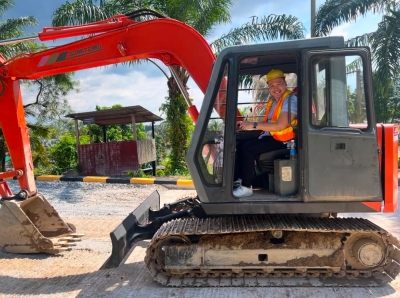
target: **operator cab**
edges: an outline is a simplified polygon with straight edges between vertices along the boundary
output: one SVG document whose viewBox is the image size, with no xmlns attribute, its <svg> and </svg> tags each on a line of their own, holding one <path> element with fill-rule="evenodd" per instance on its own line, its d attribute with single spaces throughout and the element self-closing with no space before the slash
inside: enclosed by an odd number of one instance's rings
<svg viewBox="0 0 400 298">
<path fill-rule="evenodd" d="M 266 111 L 266 106 L 271 97 L 266 80 L 266 74 L 272 69 L 277 69 L 282 70 L 285 74 L 287 89 L 291 91 L 297 96 L 298 86 L 297 74 L 299 68 L 298 55 L 291 50 L 286 53 L 273 53 L 267 55 L 244 58 L 240 63 L 237 109 L 241 112 L 242 117 L 238 117 L 238 121 L 245 119 L 251 122 L 264 122 Z M 296 147 L 297 137 L 291 142 L 287 142 L 287 149 L 271 150 L 263 153 L 256 158 L 254 168 L 255 178 L 253 179 L 252 186 L 257 197 L 261 197 L 264 199 L 278 199 L 298 194 L 297 160 L 289 161 L 290 155 L 290 151 L 289 146 Z M 261 130 L 238 130 L 236 132 L 236 144 L 259 138 L 263 131 Z M 279 173 L 283 173 L 283 180 L 274 175 Z M 288 106 L 291 111 L 297 110 L 297 107 Z M 241 161 L 236 157 L 235 163 Z"/>
<path fill-rule="evenodd" d="M 273 211 L 279 213 L 290 213 L 290 210 L 280 211 L 273 207 L 283 203 L 331 201 L 382 201 L 380 181 L 370 177 L 379 177 L 379 166 L 372 100 L 370 59 L 368 49 L 353 49 L 343 48 L 343 37 L 328 37 L 257 45 L 232 47 L 220 53 L 215 65 L 192 140 L 199 140 L 190 145 L 187 161 L 196 189 L 202 202 L 206 204 L 228 203 L 226 214 L 237 212 L 235 205 L 241 203 L 247 204 L 248 208 L 242 208 L 242 213 L 267 213 Z M 269 90 L 264 76 L 272 69 L 281 69 L 286 75 L 287 88 L 296 92 L 298 97 L 296 137 L 297 160 L 289 160 L 289 150 L 281 150 L 262 154 L 254 162 L 255 179 L 253 183 L 253 196 L 237 198 L 233 195 L 234 183 L 235 148 L 239 140 L 258 138 L 262 131 L 237 131 L 237 122 L 243 120 L 262 122 L 265 114 L 265 105 L 269 98 Z M 269 202 L 270 206 L 255 210 L 258 202 Z"/>
</svg>

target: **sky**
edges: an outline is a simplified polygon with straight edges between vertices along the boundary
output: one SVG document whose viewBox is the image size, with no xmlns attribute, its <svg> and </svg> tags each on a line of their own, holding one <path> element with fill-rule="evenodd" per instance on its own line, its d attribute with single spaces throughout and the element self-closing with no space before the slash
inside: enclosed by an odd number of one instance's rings
<svg viewBox="0 0 400 298">
<path fill-rule="evenodd" d="M 74 79 L 80 81 L 79 93 L 72 93 L 66 97 L 74 112 L 81 112 L 94 111 L 96 106 L 111 106 L 118 103 L 124 106 L 140 105 L 157 115 L 164 117 L 159 110 L 167 95 L 167 84 L 165 76 L 158 68 L 150 63 L 144 63 L 133 67 L 117 65 L 79 71 L 75 72 Z M 231 23 L 217 26 L 210 35 L 206 37 L 207 41 L 211 42 L 222 35 L 228 33 L 230 29 L 240 26 L 250 21 L 253 15 L 259 18 L 273 14 L 295 15 L 304 25 L 307 31 L 307 38 L 310 38 L 310 0 L 236 0 L 231 8 Z M 31 28 L 26 32 L 32 35 L 41 31 L 43 27 L 51 27 L 52 16 L 54 11 L 67 1 L 65 0 L 38 0 L 34 1 L 20 0 L 14 0 L 15 6 L 6 13 L 1 21 L 14 17 L 33 16 L 38 20 L 39 24 L 36 28 Z M 366 18 L 361 18 L 355 23 L 344 24 L 334 29 L 331 35 L 338 36 L 344 36 L 345 40 L 369 32 L 375 31 L 381 19 L 380 15 L 369 14 Z M 194 103 L 200 111 L 203 94 L 191 79 L 188 84 L 190 97 L 194 99 Z M 36 94 L 23 90 L 24 104 L 35 101 Z M 49 47 L 62 43 L 58 40 L 57 44 L 53 42 L 45 42 Z M 316 0 L 317 9 L 325 1 Z"/>
</svg>

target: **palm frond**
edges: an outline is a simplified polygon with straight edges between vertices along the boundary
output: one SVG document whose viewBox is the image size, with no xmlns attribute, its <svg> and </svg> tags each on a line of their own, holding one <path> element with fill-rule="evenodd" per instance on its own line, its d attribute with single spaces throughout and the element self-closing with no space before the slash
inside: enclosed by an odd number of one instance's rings
<svg viewBox="0 0 400 298">
<path fill-rule="evenodd" d="M 150 1 L 152 6 L 155 10 L 163 12 L 166 15 L 171 18 L 179 20 L 183 22 L 187 22 L 190 20 L 190 16 L 198 10 L 201 9 L 202 0 L 198 1 L 194 0 L 173 0 L 171 1 Z"/>
<path fill-rule="evenodd" d="M 24 36 L 24 28 L 30 26 L 36 25 L 37 23 L 36 19 L 32 17 L 21 17 L 19 18 L 15 18 L 9 19 L 2 23 L 0 23 L 0 40 L 3 40 L 20 37 Z M 25 52 L 30 52 L 39 46 L 35 43 L 31 42 L 25 42 L 9 45 L 0 45 L 0 53 L 7 59 L 8 59 L 20 53 Z"/>
<path fill-rule="evenodd" d="M 231 20 L 229 8 L 233 5 L 231 0 L 216 1 L 212 0 L 207 0 L 205 1 L 198 1 L 201 6 L 196 12 L 196 14 L 191 18 L 193 19 L 188 21 L 188 24 L 194 28 L 204 36 L 208 35 L 212 32 L 213 26 L 218 24 L 229 23 Z"/>
<path fill-rule="evenodd" d="M 38 51 L 43 50 L 47 48 L 45 44 L 38 43 L 32 42 L 22 42 L 20 43 L 8 45 L 1 45 L 0 48 L 0 54 L 4 56 L 7 60 L 21 53 L 37 52 Z"/>
<path fill-rule="evenodd" d="M 346 65 L 346 72 L 347 74 L 355 72 L 358 70 L 363 68 L 362 58 L 358 58 L 357 59 L 350 63 L 351 64 Z"/>
<path fill-rule="evenodd" d="M 109 1 L 104 1 L 104 5 L 100 5 L 100 7 L 110 15 L 115 15 L 124 13 L 128 13 L 139 9 L 145 8 L 149 8 L 148 5 L 148 1 L 146 0 L 107 0 Z"/>
<path fill-rule="evenodd" d="M 252 87 L 253 83 L 253 77 L 254 76 L 250 75 L 239 76 L 239 88 L 248 89 L 250 89 Z M 250 92 L 250 90 L 247 91 Z"/>
<path fill-rule="evenodd" d="M 13 7 L 15 4 L 13 0 L 0 0 L 0 17 L 2 17 L 6 11 Z"/>
<path fill-rule="evenodd" d="M 57 9 L 53 14 L 52 26 L 57 26 L 78 25 L 103 20 L 108 18 L 113 15 L 103 9 L 102 6 L 98 6 L 94 4 L 94 1 L 86 0 L 78 0 L 75 2 L 67 2 Z M 104 5 L 104 0 L 100 3 Z"/>
<path fill-rule="evenodd" d="M 376 76 L 381 82 L 383 92 L 386 92 L 392 78 L 396 77 L 400 64 L 400 11 L 393 11 L 391 9 L 389 14 L 384 16 L 382 21 L 378 25 L 378 30 L 372 35 L 373 64 L 376 70 Z"/>
<path fill-rule="evenodd" d="M 26 27 L 33 26 L 37 25 L 37 21 L 34 17 L 30 16 L 26 17 L 12 18 L 6 20 L 5 22 L 0 23 L 0 39 L 7 39 L 11 38 L 20 37 L 24 35 L 24 30 Z"/>
<path fill-rule="evenodd" d="M 104 6 L 104 5 L 107 0 L 88 0 L 87 2 L 92 5 L 94 5 L 98 3 L 99 3 L 100 8 L 102 6 Z"/>
<path fill-rule="evenodd" d="M 157 11 L 161 12 L 171 18 L 179 20 L 188 24 L 205 36 L 210 33 L 213 27 L 218 24 L 230 22 L 230 13 L 229 9 L 232 4 L 233 0 L 175 0 L 173 1 L 152 1 L 151 7 Z"/>
<path fill-rule="evenodd" d="M 372 33 L 367 33 L 360 36 L 355 37 L 350 39 L 345 42 L 345 46 L 348 47 L 352 47 L 367 46 L 371 46 L 371 39 L 373 35 L 373 31 Z"/>
<path fill-rule="evenodd" d="M 14 1 L 12 0 L 0 0 L 0 19 L 4 14 L 4 13 L 15 5 Z"/>
<path fill-rule="evenodd" d="M 329 35 L 333 28 L 345 23 L 355 21 L 360 16 L 365 16 L 369 12 L 378 13 L 387 11 L 388 7 L 392 2 L 392 0 L 328 0 L 317 10 L 315 25 L 315 36 L 324 36 Z"/>
<path fill-rule="evenodd" d="M 304 38 L 304 33 L 305 29 L 302 23 L 295 16 L 277 15 L 271 15 L 262 18 L 260 22 L 257 21 L 249 22 L 238 28 L 235 28 L 229 31 L 229 33 L 224 35 L 210 44 L 211 47 L 215 53 L 220 52 L 225 47 L 238 44 L 245 44 L 260 41 L 265 41 L 279 39 L 295 39 Z"/>
</svg>

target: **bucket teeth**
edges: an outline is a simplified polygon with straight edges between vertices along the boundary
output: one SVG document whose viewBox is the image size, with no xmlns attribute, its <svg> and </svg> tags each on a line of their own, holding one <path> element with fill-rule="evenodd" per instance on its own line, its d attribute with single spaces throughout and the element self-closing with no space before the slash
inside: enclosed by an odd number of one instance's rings
<svg viewBox="0 0 400 298">
<path fill-rule="evenodd" d="M 72 250 L 70 249 L 72 248 L 62 247 L 56 247 L 58 248 L 54 249 L 54 253 L 48 252 L 51 254 L 57 254 L 63 252 Z"/>
<path fill-rule="evenodd" d="M 73 237 L 67 236 L 63 236 L 65 237 L 61 237 L 60 236 L 59 241 L 68 241 L 74 239 Z"/>
<path fill-rule="evenodd" d="M 58 246 L 59 245 L 62 247 L 66 247 L 77 246 L 77 245 L 76 243 L 64 242 L 58 242 Z"/>
<path fill-rule="evenodd" d="M 60 238 L 60 241 L 66 241 L 71 243 L 75 242 L 79 242 L 83 239 L 79 238 L 67 237 L 64 237 Z"/>
<path fill-rule="evenodd" d="M 83 240 L 80 238 L 73 238 L 68 241 L 70 242 L 79 242 Z"/>
</svg>

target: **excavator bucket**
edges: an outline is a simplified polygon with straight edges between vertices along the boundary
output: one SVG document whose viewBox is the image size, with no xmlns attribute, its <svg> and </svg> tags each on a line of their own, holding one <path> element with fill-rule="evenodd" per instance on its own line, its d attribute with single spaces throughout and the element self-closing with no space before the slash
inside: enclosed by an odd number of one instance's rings
<svg viewBox="0 0 400 298">
<path fill-rule="evenodd" d="M 6 252 L 17 253 L 41 253 L 56 254 L 67 250 L 72 246 L 76 245 L 75 242 L 80 240 L 81 234 L 76 234 L 75 227 L 71 224 L 64 222 L 52 205 L 40 194 L 22 201 L 14 200 L 1 200 L 0 215 L 0 245 Z"/>
</svg>

